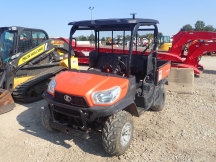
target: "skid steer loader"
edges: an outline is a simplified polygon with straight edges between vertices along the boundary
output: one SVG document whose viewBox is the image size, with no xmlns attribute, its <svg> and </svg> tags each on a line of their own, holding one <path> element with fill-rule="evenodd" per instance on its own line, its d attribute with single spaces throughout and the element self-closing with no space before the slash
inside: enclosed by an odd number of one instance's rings
<svg viewBox="0 0 216 162">
<path fill-rule="evenodd" d="M 15 105 L 13 100 L 20 102 L 26 102 L 24 103 L 34 102 L 42 99 L 42 95 L 43 91 L 47 88 L 47 84 L 53 76 L 54 76 L 58 73 L 67 69 L 68 57 L 68 47 L 70 45 L 62 40 L 54 39 L 49 39 L 48 34 L 44 30 L 20 27 L 1 27 L 0 30 L 0 114 L 11 110 Z M 78 59 L 74 57 L 74 54 L 72 53 L 73 56 L 70 58 L 73 64 L 72 68 L 78 69 Z"/>
</svg>

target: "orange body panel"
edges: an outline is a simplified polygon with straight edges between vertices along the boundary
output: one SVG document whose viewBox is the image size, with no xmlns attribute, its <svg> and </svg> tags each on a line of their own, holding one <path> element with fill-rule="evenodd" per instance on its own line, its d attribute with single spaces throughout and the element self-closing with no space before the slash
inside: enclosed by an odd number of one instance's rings
<svg viewBox="0 0 216 162">
<path fill-rule="evenodd" d="M 169 75 L 171 66 L 170 62 L 160 68 L 158 70 L 158 82 L 163 79 L 167 76 Z"/>
<path fill-rule="evenodd" d="M 128 88 L 129 80 L 125 78 L 121 78 L 110 76 L 105 76 L 93 74 L 78 72 L 65 71 L 56 76 L 56 85 L 55 90 L 63 93 L 70 94 L 76 96 L 81 96 L 85 97 L 86 101 L 88 102 L 89 106 L 93 106 L 94 104 L 92 100 L 91 96 L 93 92 L 106 90 L 111 88 L 115 86 L 120 86 L 121 90 L 121 92 L 118 98 L 113 104 L 117 102 L 125 96 L 127 92 Z M 107 105 L 109 104 L 105 104 L 103 105 Z M 100 106 L 102 106 L 101 103 Z"/>
</svg>

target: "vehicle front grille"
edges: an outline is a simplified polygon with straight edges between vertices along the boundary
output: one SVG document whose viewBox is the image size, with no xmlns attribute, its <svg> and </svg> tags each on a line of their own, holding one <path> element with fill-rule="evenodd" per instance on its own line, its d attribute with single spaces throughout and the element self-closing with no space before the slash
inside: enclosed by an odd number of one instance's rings
<svg viewBox="0 0 216 162">
<path fill-rule="evenodd" d="M 65 114 L 72 115 L 79 117 L 81 117 L 81 116 L 80 112 L 74 110 L 61 107 L 55 106 L 53 110 L 57 112 Z"/>
<path fill-rule="evenodd" d="M 84 97 L 74 96 L 69 94 L 65 94 L 57 91 L 55 91 L 54 98 L 56 101 L 66 104 L 75 106 L 88 108 L 89 107 Z"/>
</svg>

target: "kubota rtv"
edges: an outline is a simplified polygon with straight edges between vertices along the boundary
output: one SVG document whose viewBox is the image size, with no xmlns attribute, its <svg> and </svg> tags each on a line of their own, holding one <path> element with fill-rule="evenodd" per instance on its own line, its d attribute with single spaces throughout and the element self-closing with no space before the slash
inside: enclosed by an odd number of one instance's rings
<svg viewBox="0 0 216 162">
<path fill-rule="evenodd" d="M 42 114 L 42 122 L 45 128 L 52 130 L 58 129 L 73 135 L 73 131 L 87 132 L 93 129 L 101 132 L 104 149 L 111 155 L 118 155 L 122 154 L 128 149 L 132 139 L 134 129 L 133 116 L 138 117 L 144 112 L 150 109 L 156 111 L 162 110 L 165 104 L 165 92 L 164 85 L 167 81 L 165 77 L 169 74 L 171 65 L 169 61 L 158 60 L 156 51 L 158 36 L 157 20 L 150 19 L 130 18 L 124 19 L 114 19 L 92 20 L 71 22 L 68 24 L 72 26 L 70 33 L 70 44 L 71 44 L 74 33 L 79 30 L 93 30 L 95 33 L 95 50 L 90 52 L 89 57 L 90 62 L 88 70 L 74 70 L 70 69 L 72 61 L 68 60 L 69 69 L 59 74 L 49 83 L 48 88 L 43 95 L 47 103 Z M 126 32 L 131 34 L 130 40 L 129 52 L 125 51 L 122 55 L 112 52 L 103 52 L 100 48 L 100 37 L 106 34 L 106 32 L 111 33 L 112 40 L 115 32 L 122 32 L 124 37 Z M 133 39 L 136 35 L 138 31 L 150 31 L 154 33 L 153 46 L 149 55 L 145 55 L 145 50 L 140 54 L 132 54 L 133 46 Z M 73 48 L 69 46 L 69 56 Z M 124 44 L 123 49 L 124 52 Z"/>
</svg>

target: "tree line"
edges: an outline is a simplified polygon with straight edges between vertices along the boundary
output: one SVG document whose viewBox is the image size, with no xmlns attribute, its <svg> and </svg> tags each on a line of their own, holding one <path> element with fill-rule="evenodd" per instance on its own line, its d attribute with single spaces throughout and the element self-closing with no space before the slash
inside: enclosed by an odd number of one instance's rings
<svg viewBox="0 0 216 162">
<path fill-rule="evenodd" d="M 180 27 L 180 31 L 207 31 L 216 32 L 216 28 L 213 27 L 213 25 L 205 25 L 204 21 L 199 20 L 197 20 L 193 27 L 191 24 L 188 24 L 184 25 L 181 29 Z M 88 36 L 81 35 L 77 37 L 76 36 L 76 40 L 81 41 L 94 41 L 95 39 L 95 38 L 94 34 L 92 34 Z M 149 38 L 147 37 L 153 34 L 151 34 L 139 35 L 138 33 L 137 37 L 144 38 Z M 108 41 L 106 40 L 111 39 L 111 37 L 103 37 L 99 40 L 104 41 Z M 130 40 L 130 35 L 125 35 L 125 40 L 128 41 Z M 122 35 L 118 35 L 115 37 L 123 37 Z M 163 35 L 160 31 L 159 36 L 163 36 Z"/>
<path fill-rule="evenodd" d="M 205 25 L 204 21 L 202 21 L 198 20 L 194 25 L 194 28 L 191 24 L 187 24 L 183 26 L 180 30 L 183 31 L 207 31 L 216 32 L 216 28 L 215 28 L 211 25 Z"/>
<path fill-rule="evenodd" d="M 95 36 L 92 34 L 88 36 L 81 35 L 77 37 L 75 37 L 77 41 L 94 41 L 95 40 Z"/>
<path fill-rule="evenodd" d="M 75 37 L 77 41 L 93 41 L 95 40 L 95 36 L 92 34 L 88 36 L 81 35 L 77 37 Z M 142 38 L 148 38 L 148 37 L 153 35 L 152 32 L 151 34 L 147 34 L 143 35 L 137 34 L 137 37 Z M 104 41 L 106 41 L 110 39 L 113 39 L 110 37 L 103 37 L 99 40 Z M 129 41 L 131 36 L 129 35 L 125 35 L 125 40 L 128 41 Z M 116 35 L 118 36 L 115 36 L 119 38 L 123 37 L 123 35 Z M 158 35 L 161 36 L 163 35 L 160 31 Z M 114 40 L 115 38 L 115 37 L 113 38 Z"/>
</svg>

